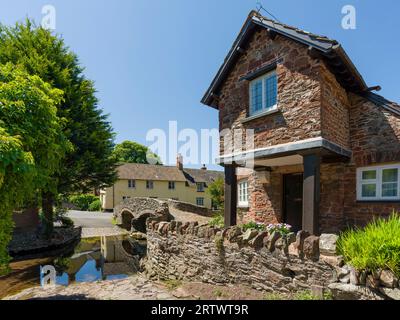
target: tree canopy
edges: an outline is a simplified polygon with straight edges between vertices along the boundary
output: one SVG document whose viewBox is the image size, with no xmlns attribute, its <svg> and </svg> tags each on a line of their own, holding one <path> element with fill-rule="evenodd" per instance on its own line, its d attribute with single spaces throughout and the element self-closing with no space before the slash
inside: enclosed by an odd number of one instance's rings
<svg viewBox="0 0 400 320">
<path fill-rule="evenodd" d="M 42 80 L 63 91 L 63 100 L 58 109 L 58 115 L 66 120 L 65 134 L 74 147 L 64 159 L 62 169 L 59 174 L 58 189 L 59 193 L 70 193 L 90 190 L 94 188 L 112 184 L 115 179 L 114 160 L 111 156 L 114 145 L 114 133 L 106 115 L 99 108 L 94 83 L 86 78 L 83 73 L 84 69 L 80 64 L 77 56 L 67 47 L 62 39 L 44 28 L 36 26 L 28 19 L 25 24 L 18 23 L 13 27 L 0 26 L 0 62 L 11 62 L 17 65 L 22 65 L 30 74 L 39 76 Z"/>
<path fill-rule="evenodd" d="M 219 208 L 223 207 L 224 203 L 224 179 L 220 177 L 218 177 L 215 181 L 210 184 L 207 189 L 207 193 L 210 195 L 213 205 L 217 206 Z"/>
<path fill-rule="evenodd" d="M 37 76 L 31 76 L 21 69 L 10 64 L 0 65 L 0 274 L 5 272 L 8 261 L 8 257 L 6 247 L 11 238 L 13 222 L 11 218 L 13 209 L 22 205 L 24 201 L 28 200 L 39 190 L 51 191 L 56 187 L 51 177 L 59 170 L 61 161 L 66 153 L 71 147 L 63 132 L 64 120 L 57 116 L 57 107 L 62 101 L 62 91 L 51 87 Z"/>
<path fill-rule="evenodd" d="M 113 154 L 117 162 L 124 163 L 158 164 L 162 164 L 161 160 L 158 155 L 154 154 L 148 147 L 132 141 L 125 141 L 116 145 L 114 149 Z"/>
<path fill-rule="evenodd" d="M 54 182 L 54 188 L 42 193 L 42 204 L 49 230 L 51 233 L 54 201 L 57 194 L 68 194 L 78 192 L 83 192 L 110 185 L 116 180 L 115 161 L 112 155 L 114 135 L 107 116 L 98 107 L 94 83 L 86 78 L 77 57 L 64 43 L 60 37 L 41 27 L 36 27 L 29 19 L 24 23 L 19 23 L 12 27 L 0 26 L 0 63 L 10 63 L 21 66 L 31 75 L 36 75 L 53 87 L 62 90 L 62 100 L 57 109 L 57 114 L 59 118 L 65 119 L 63 130 L 65 136 L 70 142 L 72 146 L 63 159 L 59 170 L 54 173 L 50 180 Z"/>
</svg>

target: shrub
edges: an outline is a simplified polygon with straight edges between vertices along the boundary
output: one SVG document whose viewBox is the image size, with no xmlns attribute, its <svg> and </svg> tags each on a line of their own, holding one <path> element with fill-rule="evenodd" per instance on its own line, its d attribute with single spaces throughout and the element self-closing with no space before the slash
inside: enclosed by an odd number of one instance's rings
<svg viewBox="0 0 400 320">
<path fill-rule="evenodd" d="M 222 214 L 222 212 L 219 212 L 209 221 L 209 225 L 214 227 L 223 228 L 224 226 L 224 218 Z"/>
<path fill-rule="evenodd" d="M 72 219 L 68 217 L 62 217 L 60 220 L 62 224 L 62 226 L 66 228 L 70 228 L 74 227 L 74 223 Z"/>
<path fill-rule="evenodd" d="M 245 224 L 241 225 L 242 230 L 245 231 L 249 230 L 249 229 L 253 230 L 264 231 L 265 229 L 265 225 L 260 223 L 257 223 L 253 221 L 252 221 Z"/>
<path fill-rule="evenodd" d="M 80 194 L 78 195 L 74 195 L 69 198 L 69 201 L 83 211 L 88 211 L 89 209 L 90 204 L 95 201 L 98 200 L 98 197 L 92 194 Z"/>
<path fill-rule="evenodd" d="M 397 276 L 400 276 L 400 218 L 399 214 L 393 213 L 389 219 L 377 219 L 370 223 L 363 229 L 359 229 L 349 230 L 341 234 L 337 243 L 338 252 L 344 257 L 345 261 L 360 271 L 375 271 L 378 269 L 389 269 L 394 272 Z"/>
<path fill-rule="evenodd" d="M 101 201 L 98 199 L 94 201 L 89 205 L 89 211 L 101 211 Z"/>
</svg>

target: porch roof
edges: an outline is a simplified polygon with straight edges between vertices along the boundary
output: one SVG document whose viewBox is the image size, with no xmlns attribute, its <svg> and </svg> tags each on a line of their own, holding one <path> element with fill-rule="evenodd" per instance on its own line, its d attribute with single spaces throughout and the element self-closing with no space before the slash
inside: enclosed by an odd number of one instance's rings
<svg viewBox="0 0 400 320">
<path fill-rule="evenodd" d="M 307 154 L 318 149 L 322 149 L 322 155 L 329 157 L 335 156 L 348 159 L 352 156 L 352 152 L 328 140 L 321 137 L 313 138 L 299 141 L 276 145 L 252 150 L 230 154 L 218 157 L 216 161 L 221 165 L 232 163 L 242 164 L 244 165 L 250 161 L 260 159 L 277 158 L 300 154 L 301 155 Z"/>
</svg>

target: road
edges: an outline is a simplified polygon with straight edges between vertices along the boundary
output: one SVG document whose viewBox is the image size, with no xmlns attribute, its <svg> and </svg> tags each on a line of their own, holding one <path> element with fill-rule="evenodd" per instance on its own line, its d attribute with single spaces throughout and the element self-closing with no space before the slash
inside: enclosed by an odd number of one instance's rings
<svg viewBox="0 0 400 320">
<path fill-rule="evenodd" d="M 82 211 L 70 210 L 66 215 L 74 221 L 75 226 L 80 226 L 84 228 L 102 228 L 115 227 L 112 223 L 112 217 L 113 213 L 107 212 L 88 212 Z"/>
</svg>

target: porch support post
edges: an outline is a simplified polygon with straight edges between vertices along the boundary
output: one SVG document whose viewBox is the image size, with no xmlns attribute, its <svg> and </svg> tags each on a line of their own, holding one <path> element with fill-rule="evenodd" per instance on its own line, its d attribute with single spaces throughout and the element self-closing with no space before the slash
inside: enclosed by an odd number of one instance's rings
<svg viewBox="0 0 400 320">
<path fill-rule="evenodd" d="M 237 222 L 237 187 L 236 164 L 226 164 L 224 169 L 225 175 L 225 191 L 224 189 L 225 194 L 224 207 L 225 212 L 224 213 L 224 217 L 225 227 L 235 226 Z"/>
<path fill-rule="evenodd" d="M 311 154 L 303 155 L 304 163 L 303 198 L 303 208 L 302 229 L 312 234 L 316 235 L 319 233 L 318 218 L 319 214 L 320 196 L 320 155 L 317 153 Z"/>
</svg>

